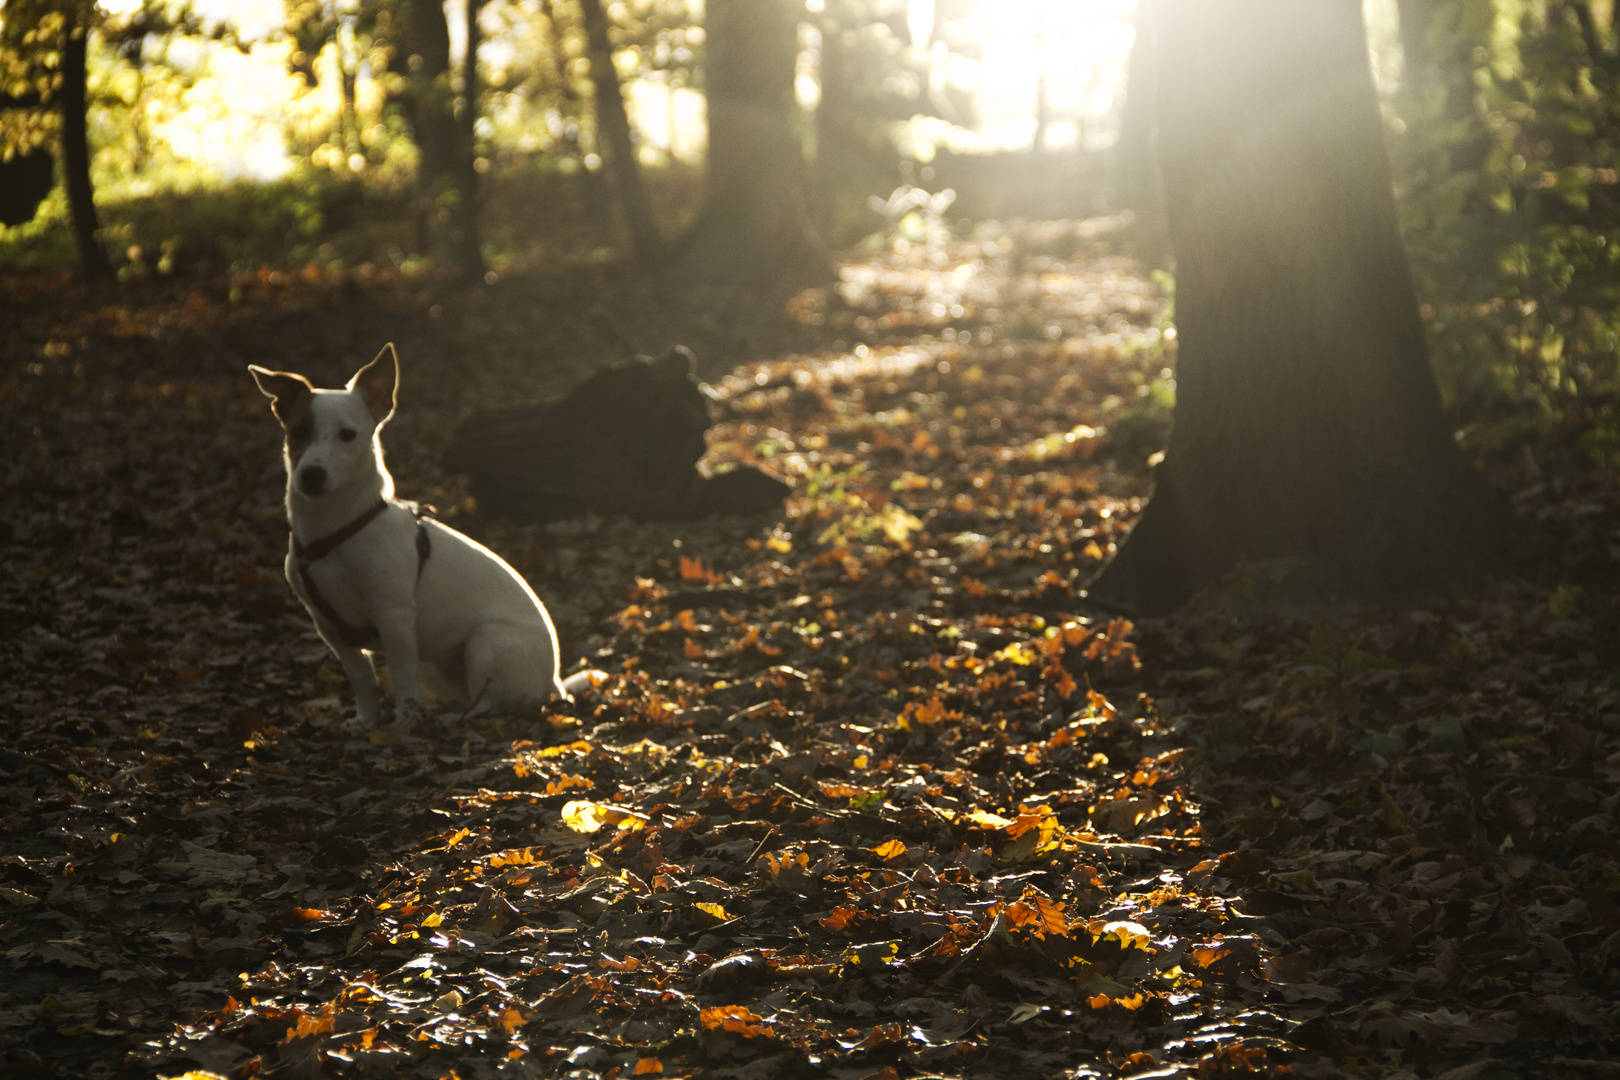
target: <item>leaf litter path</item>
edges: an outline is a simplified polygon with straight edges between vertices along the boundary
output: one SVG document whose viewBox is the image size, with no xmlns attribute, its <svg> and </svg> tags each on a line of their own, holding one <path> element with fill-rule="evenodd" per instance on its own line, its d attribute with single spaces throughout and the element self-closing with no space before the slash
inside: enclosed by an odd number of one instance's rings
<svg viewBox="0 0 1620 1080">
<path fill-rule="evenodd" d="M 1055 223 L 883 255 L 792 304 L 790 321 L 730 334 L 723 298 L 677 307 L 598 270 L 466 296 L 414 281 L 275 279 L 87 294 L 62 281 L 6 280 L 4 576 L 0 614 L 12 653 L 1 710 L 0 1043 L 8 1075 L 537 1076 L 1430 1076 L 1613 1075 L 1617 974 L 1615 607 L 1599 590 L 1502 585 L 1488 600 L 1398 610 L 1261 613 L 1252 574 L 1180 615 L 1136 625 L 1088 609 L 1076 590 L 1141 508 L 1153 383 L 1162 376 L 1154 291 L 1109 251 L 1106 225 Z M 406 496 L 423 497 L 518 564 L 557 613 L 566 654 L 614 673 L 596 697 L 537 716 L 451 721 L 428 738 L 346 738 L 337 726 L 347 692 L 277 571 L 285 542 L 275 430 L 241 368 L 254 361 L 339 380 L 394 337 L 407 369 L 389 457 Z M 706 345 L 717 399 L 712 460 L 763 464 L 793 478 L 797 492 L 778 519 L 656 526 L 601 519 L 530 528 L 481 519 L 433 457 L 467 408 L 559 388 L 635 339 L 655 348 L 663 337 Z M 1527 510 L 1575 521 L 1576 546 L 1606 554 L 1612 509 L 1552 483 Z"/>
</svg>

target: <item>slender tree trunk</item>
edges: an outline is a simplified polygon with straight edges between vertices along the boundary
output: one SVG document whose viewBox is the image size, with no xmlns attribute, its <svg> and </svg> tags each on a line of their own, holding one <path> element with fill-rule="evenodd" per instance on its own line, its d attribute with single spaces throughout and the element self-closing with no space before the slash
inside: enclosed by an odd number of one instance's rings
<svg viewBox="0 0 1620 1080">
<path fill-rule="evenodd" d="M 794 92 L 798 15 L 803 6 L 790 0 L 707 0 L 705 82 L 708 107 L 709 146 L 703 210 L 685 239 L 675 266 L 682 279 L 729 284 L 788 285 L 802 279 L 821 254 L 810 220 L 800 129 L 802 120 Z"/>
<path fill-rule="evenodd" d="M 480 186 L 477 168 L 477 141 L 478 99 L 480 91 L 477 58 L 481 37 L 479 18 L 483 0 L 466 0 L 466 51 L 463 61 L 463 81 L 462 108 L 458 117 L 458 139 L 456 171 L 459 216 L 455 256 L 463 275 L 471 279 L 484 279 L 488 269 L 482 255 Z"/>
<path fill-rule="evenodd" d="M 1038 71 L 1036 76 L 1035 99 L 1035 131 L 1031 146 L 1032 155 L 1038 158 L 1045 153 L 1047 131 L 1050 124 L 1050 106 L 1044 72 Z M 1035 52 L 1035 60 L 1039 62 L 1039 53 L 1038 48 Z"/>
<path fill-rule="evenodd" d="M 419 153 L 418 180 L 418 217 L 424 239 L 448 266 L 466 277 L 482 277 L 483 271 L 476 227 L 476 210 L 463 196 L 458 174 L 458 155 L 461 151 L 450 81 L 449 31 L 442 0 L 408 0 L 412 126 Z"/>
<path fill-rule="evenodd" d="M 842 22 L 835 14 L 822 19 L 820 57 L 820 98 L 815 115 L 814 220 L 819 235 L 832 241 L 839 235 L 839 212 L 846 180 L 854 163 L 852 72 Z"/>
<path fill-rule="evenodd" d="M 64 35 L 60 64 L 62 79 L 60 98 L 64 176 L 82 274 L 91 279 L 111 278 L 113 269 L 98 234 L 100 229 L 90 172 L 91 160 L 87 127 L 87 30 L 70 25 Z"/>
<path fill-rule="evenodd" d="M 1293 568 L 1303 585 L 1338 593 L 1384 597 L 1465 586 L 1492 565 L 1487 540 L 1503 519 L 1500 505 L 1454 447 L 1434 383 L 1412 281 L 1397 231 L 1391 182 L 1358 2 L 1172 0 L 1160 7 L 1158 129 L 1177 273 L 1178 395 L 1174 431 L 1153 497 L 1129 540 L 1092 589 L 1097 598 L 1145 610 L 1168 610 L 1242 564 L 1274 561 Z"/>
<path fill-rule="evenodd" d="M 364 140 L 360 127 L 357 108 L 357 64 L 345 42 L 345 29 L 342 20 L 338 19 L 335 23 L 334 40 L 339 69 L 341 102 L 340 123 L 346 155 L 364 154 Z M 354 34 L 352 28 L 347 35 L 353 42 Z"/>
<path fill-rule="evenodd" d="M 588 44 L 591 75 L 594 88 L 597 125 L 636 256 L 642 263 L 655 264 L 664 256 L 664 244 L 657 227 L 643 181 L 622 91 L 614 64 L 608 17 L 600 0 L 580 0 Z"/>
<path fill-rule="evenodd" d="M 1159 0 L 1140 0 L 1135 17 L 1136 35 L 1127 66 L 1124 102 L 1115 152 L 1117 201 L 1122 208 L 1133 211 L 1133 244 L 1137 258 L 1147 266 L 1162 267 L 1169 263 L 1170 251 L 1165 215 L 1164 194 L 1157 154 L 1156 105 L 1158 70 L 1153 28 L 1155 21 L 1148 7 Z"/>
</svg>

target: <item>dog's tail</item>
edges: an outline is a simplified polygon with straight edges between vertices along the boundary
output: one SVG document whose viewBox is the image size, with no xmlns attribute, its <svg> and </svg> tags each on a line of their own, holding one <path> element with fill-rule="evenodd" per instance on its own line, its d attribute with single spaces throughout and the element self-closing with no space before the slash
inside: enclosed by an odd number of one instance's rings
<svg viewBox="0 0 1620 1080">
<path fill-rule="evenodd" d="M 593 692 L 607 681 L 610 676 L 605 672 L 593 669 L 586 669 L 562 679 L 562 687 L 567 697 L 571 699 L 581 694 Z"/>
</svg>

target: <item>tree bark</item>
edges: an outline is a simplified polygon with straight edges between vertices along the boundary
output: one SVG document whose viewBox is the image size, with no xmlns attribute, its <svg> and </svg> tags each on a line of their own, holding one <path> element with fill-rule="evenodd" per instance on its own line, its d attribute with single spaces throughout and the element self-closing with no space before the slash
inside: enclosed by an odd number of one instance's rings
<svg viewBox="0 0 1620 1080">
<path fill-rule="evenodd" d="M 64 34 L 60 64 L 62 79 L 60 98 L 64 176 L 81 271 L 89 279 L 101 279 L 113 277 L 110 260 L 98 234 L 100 229 L 90 172 L 91 161 L 87 125 L 87 29 L 69 24 Z"/>
<path fill-rule="evenodd" d="M 591 76 L 594 88 L 597 125 L 636 258 L 645 264 L 655 264 L 664 257 L 664 244 L 653 215 L 641 172 L 622 91 L 614 64 L 608 17 L 600 0 L 580 0 L 588 44 Z"/>
<path fill-rule="evenodd" d="M 1333 594 L 1385 598 L 1467 586 L 1491 567 L 1488 537 L 1505 521 L 1503 508 L 1454 447 L 1435 386 L 1409 268 L 1402 248 L 1359 2 L 1303 3 L 1292 0 L 1237 0 L 1221 5 L 1175 0 L 1160 8 L 1157 116 L 1170 234 L 1177 266 L 1178 397 L 1173 434 L 1149 505 L 1116 558 L 1095 583 L 1094 597 L 1138 610 L 1169 610 L 1245 563 L 1274 562 L 1291 568 L 1300 586 Z"/>
<path fill-rule="evenodd" d="M 810 220 L 800 129 L 802 120 L 794 92 L 798 13 L 803 6 L 788 0 L 709 0 L 706 6 L 706 57 L 704 73 L 708 111 L 709 145 L 704 207 L 684 241 L 675 266 L 682 279 L 725 284 L 787 285 L 802 279 L 821 254 Z"/>
</svg>

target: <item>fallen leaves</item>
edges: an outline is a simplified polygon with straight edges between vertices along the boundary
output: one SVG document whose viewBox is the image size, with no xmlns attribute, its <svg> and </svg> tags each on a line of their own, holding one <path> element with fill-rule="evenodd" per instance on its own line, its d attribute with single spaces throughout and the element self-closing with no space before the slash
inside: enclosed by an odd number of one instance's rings
<svg viewBox="0 0 1620 1080">
<path fill-rule="evenodd" d="M 472 385 L 532 388 L 542 365 L 423 362 L 408 373 L 393 460 L 407 494 L 424 489 L 520 567 L 557 612 L 568 651 L 612 672 L 594 694 L 537 717 L 451 717 L 429 737 L 347 738 L 338 727 L 344 683 L 275 572 L 284 542 L 274 444 L 235 368 L 269 347 L 241 329 L 229 372 L 152 350 L 83 375 L 5 370 L 3 409 L 29 439 L 4 473 L 11 505 L 0 613 L 22 659 L 8 674 L 0 906 L 8 979 L 0 991 L 0 1047 L 25 1069 L 60 1060 L 85 1073 L 466 1076 L 497 1066 L 544 1076 L 1255 1075 L 1418 1072 L 1605 1056 L 1620 950 L 1611 855 L 1615 738 L 1613 615 L 1596 588 L 1575 585 L 1398 613 L 1262 615 L 1222 602 L 1140 625 L 1089 610 L 1074 588 L 1130 527 L 1146 478 L 1111 457 L 1108 398 L 1134 394 L 1133 363 L 1117 347 L 1151 312 L 1146 286 L 1065 233 L 1083 262 L 1046 264 L 1054 292 L 996 301 L 1043 332 L 1026 337 L 984 303 L 1015 251 L 984 242 L 857 267 L 826 327 L 852 341 L 862 319 L 939 332 L 760 363 L 716 380 L 716 459 L 764 463 L 801 483 L 782 520 L 669 527 L 594 519 L 525 528 L 479 519 L 431 461 Z M 947 337 L 917 303 L 933 281 L 976 313 Z M 223 336 L 244 317 L 209 308 L 203 325 Z"/>
</svg>

